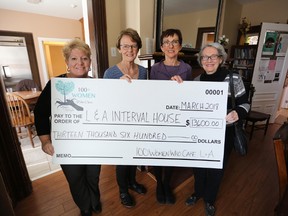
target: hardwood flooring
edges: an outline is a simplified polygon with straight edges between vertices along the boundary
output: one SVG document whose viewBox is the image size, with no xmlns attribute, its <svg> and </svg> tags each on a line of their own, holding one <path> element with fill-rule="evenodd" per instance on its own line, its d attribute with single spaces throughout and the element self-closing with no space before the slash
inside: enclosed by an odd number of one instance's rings
<svg viewBox="0 0 288 216">
<path fill-rule="evenodd" d="M 254 136 L 249 144 L 249 151 L 247 156 L 242 157 L 232 152 L 216 202 L 216 216 L 269 216 L 274 215 L 274 209 L 276 205 L 278 197 L 278 184 L 277 171 L 273 145 L 272 140 L 273 135 L 280 126 L 279 124 L 271 124 L 268 129 L 266 136 L 263 136 L 263 130 L 258 130 L 254 132 Z M 101 199 L 103 207 L 102 216 L 127 215 L 131 216 L 135 215 L 160 216 L 186 215 L 201 216 L 205 215 L 204 210 L 204 204 L 201 199 L 193 207 L 185 205 L 185 200 L 193 191 L 193 177 L 187 180 L 174 190 L 177 200 L 175 205 L 160 205 L 156 202 L 155 193 L 156 181 L 145 172 L 137 172 L 137 179 L 147 187 L 148 191 L 146 195 L 139 195 L 133 192 L 130 193 L 136 199 L 136 205 L 133 209 L 128 209 L 122 206 L 119 199 L 118 189 L 115 176 L 115 167 L 104 165 L 102 167 L 100 183 Z M 33 192 L 30 196 L 19 202 L 15 209 L 16 216 L 80 216 L 79 210 L 73 201 L 65 178 L 61 170 L 48 176 L 33 181 Z"/>
</svg>

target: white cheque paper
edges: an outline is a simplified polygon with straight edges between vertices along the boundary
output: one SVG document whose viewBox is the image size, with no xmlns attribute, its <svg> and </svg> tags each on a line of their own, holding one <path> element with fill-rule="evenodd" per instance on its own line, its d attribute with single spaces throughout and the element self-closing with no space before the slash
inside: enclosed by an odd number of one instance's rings
<svg viewBox="0 0 288 216">
<path fill-rule="evenodd" d="M 51 87 L 52 91 L 52 113 L 51 117 L 52 129 L 51 134 L 55 152 L 52 162 L 62 164 L 108 164 L 131 165 L 156 165 L 190 167 L 201 167 L 222 168 L 223 154 L 225 136 L 228 82 L 198 82 L 186 81 L 180 84 L 173 81 L 133 80 L 131 84 L 124 80 L 100 79 L 81 79 L 53 78 Z"/>
</svg>

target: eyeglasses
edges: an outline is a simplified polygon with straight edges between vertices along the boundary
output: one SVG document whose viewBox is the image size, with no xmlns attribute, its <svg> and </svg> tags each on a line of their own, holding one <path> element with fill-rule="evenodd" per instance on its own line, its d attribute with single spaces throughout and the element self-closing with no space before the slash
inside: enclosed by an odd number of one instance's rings
<svg viewBox="0 0 288 216">
<path fill-rule="evenodd" d="M 207 56 L 201 56 L 201 60 L 204 61 L 208 61 L 209 59 L 213 61 L 213 60 L 217 60 L 219 56 L 220 55 L 213 54 L 215 55 Z"/>
<path fill-rule="evenodd" d="M 163 45 L 167 47 L 171 45 L 176 46 L 180 45 L 179 44 L 179 41 L 178 40 L 174 40 L 172 41 L 165 41 L 164 40 Z"/>
<path fill-rule="evenodd" d="M 136 44 L 132 45 L 124 44 L 123 45 L 119 45 L 125 50 L 129 50 L 130 48 L 133 49 L 137 49 L 138 47 L 138 45 Z"/>
</svg>

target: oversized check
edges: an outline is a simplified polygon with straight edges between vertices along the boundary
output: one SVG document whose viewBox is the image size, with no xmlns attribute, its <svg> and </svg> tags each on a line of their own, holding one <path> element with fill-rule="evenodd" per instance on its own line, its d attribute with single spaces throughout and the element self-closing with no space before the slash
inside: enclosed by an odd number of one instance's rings
<svg viewBox="0 0 288 216">
<path fill-rule="evenodd" d="M 62 164 L 107 164 L 130 165 L 156 165 L 169 166 L 222 168 L 226 123 L 225 118 L 227 110 L 227 100 L 228 82 L 199 82 L 185 81 L 179 85 L 176 81 L 142 80 L 133 80 L 131 84 L 124 80 L 100 79 L 81 79 L 53 78 L 51 85 L 52 96 L 51 100 L 52 112 L 51 120 L 52 126 L 51 136 L 55 151 L 52 162 Z"/>
</svg>

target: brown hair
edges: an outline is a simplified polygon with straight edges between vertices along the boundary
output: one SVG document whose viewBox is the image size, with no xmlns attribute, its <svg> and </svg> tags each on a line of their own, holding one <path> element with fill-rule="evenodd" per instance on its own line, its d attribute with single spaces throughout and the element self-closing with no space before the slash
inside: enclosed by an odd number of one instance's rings
<svg viewBox="0 0 288 216">
<path fill-rule="evenodd" d="M 179 40 L 179 44 L 182 45 L 182 34 L 180 30 L 178 29 L 168 29 L 164 31 L 163 31 L 160 38 L 161 42 L 161 45 L 163 45 L 163 40 L 165 37 L 174 36 L 176 34 L 178 36 Z"/>
<path fill-rule="evenodd" d="M 135 41 L 138 47 L 138 50 L 142 48 L 142 42 L 140 37 L 136 30 L 135 30 L 131 28 L 127 28 L 127 29 L 121 31 L 119 35 L 116 43 L 116 46 L 119 50 L 120 48 L 120 44 L 121 46 L 120 42 L 123 36 L 125 35 L 129 36 L 132 40 L 134 43 Z"/>
</svg>

